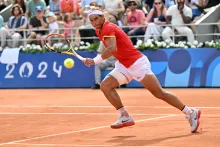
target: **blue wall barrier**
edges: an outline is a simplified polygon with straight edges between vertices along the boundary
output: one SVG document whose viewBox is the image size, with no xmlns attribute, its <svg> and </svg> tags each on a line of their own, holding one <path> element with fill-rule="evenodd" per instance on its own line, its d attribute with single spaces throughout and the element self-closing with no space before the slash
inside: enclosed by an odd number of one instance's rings
<svg viewBox="0 0 220 147">
<path fill-rule="evenodd" d="M 65 68 L 63 65 L 64 60 L 71 56 L 52 53 L 46 53 L 42 54 L 40 53 L 34 54 L 20 53 L 19 58 L 19 63 L 14 65 L 10 65 L 0 64 L 0 88 L 66 88 L 64 87 L 82 88 L 91 87 L 94 83 L 94 66 L 90 67 L 85 66 L 83 63 L 74 57 L 70 57 L 76 62 L 74 68 L 70 69 Z M 142 52 L 147 55 L 152 65 L 152 70 L 156 75 L 159 80 L 160 84 L 164 87 L 220 87 L 220 51 L 216 49 L 210 48 L 201 48 L 197 49 L 170 49 L 150 50 L 146 50 Z M 96 52 L 91 52 L 81 51 L 77 52 L 84 57 L 90 57 L 92 58 L 96 56 Z M 133 80 L 126 87 L 142 87 L 139 83 Z"/>
</svg>

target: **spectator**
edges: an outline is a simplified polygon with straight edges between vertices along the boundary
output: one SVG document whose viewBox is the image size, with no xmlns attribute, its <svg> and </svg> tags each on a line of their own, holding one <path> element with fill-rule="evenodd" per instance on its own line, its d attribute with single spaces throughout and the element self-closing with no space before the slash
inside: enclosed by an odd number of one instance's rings
<svg viewBox="0 0 220 147">
<path fill-rule="evenodd" d="M 23 11 L 23 15 L 25 15 L 26 11 L 26 7 L 27 7 L 26 1 L 22 0 L 14 0 L 14 4 L 19 4 L 21 7 Z"/>
<path fill-rule="evenodd" d="M 125 8 L 122 0 L 104 0 L 104 10 L 108 11 L 109 14 L 112 15 L 116 16 L 117 19 L 121 19 L 120 18 L 119 14 L 124 12 L 125 10 Z"/>
<path fill-rule="evenodd" d="M 2 16 L 0 14 L 0 33 L 2 28 L 3 28 L 4 24 L 4 20 Z M 2 49 L 3 48 L 1 35 L 0 36 L 0 40 L 1 44 L 0 49 L 1 51 Z"/>
<path fill-rule="evenodd" d="M 88 6 L 93 2 L 97 3 L 97 6 L 101 7 L 102 10 L 103 8 L 104 3 L 103 0 L 81 0 L 81 9 L 82 7 L 83 11 L 87 11 L 89 9 L 85 10 L 87 9 L 84 7 Z M 87 7 L 87 8 L 88 8 L 89 7 Z"/>
<path fill-rule="evenodd" d="M 30 17 L 36 16 L 36 12 L 35 8 L 38 6 L 41 6 L 45 12 L 46 10 L 46 4 L 44 0 L 29 0 L 27 4 L 26 17 L 28 18 L 32 18 Z"/>
<path fill-rule="evenodd" d="M 60 9 L 60 0 L 50 0 L 49 3 L 49 11 L 54 13 L 56 16 L 57 20 L 61 20 L 62 19 L 61 16 L 60 12 L 61 14 Z"/>
<path fill-rule="evenodd" d="M 104 5 L 103 0 L 81 0 L 81 8 L 80 13 L 84 21 L 88 21 L 85 19 L 87 18 L 87 14 L 90 8 L 90 6 L 95 6 L 96 4 L 96 7 L 100 7 L 102 10 L 104 6 L 102 5 Z"/>
<path fill-rule="evenodd" d="M 159 25 L 163 25 L 166 24 L 166 20 L 165 20 L 167 9 L 165 7 L 163 2 L 161 1 L 163 0 L 155 0 L 154 2 L 154 6 L 149 13 L 146 19 L 148 26 L 147 24 L 147 29 L 146 29 L 144 41 L 146 42 L 147 40 L 153 36 L 154 39 L 157 40 L 158 40 L 161 35 L 164 28 L 165 27 Z"/>
<path fill-rule="evenodd" d="M 118 60 L 116 58 L 112 56 L 113 57 L 111 57 L 96 65 L 95 66 L 95 85 L 91 88 L 94 89 L 100 89 L 101 77 L 101 71 L 102 71 L 110 67 L 114 67 L 115 66 L 115 62 Z M 105 19 L 108 20 L 113 23 L 117 24 L 117 21 L 113 15 L 109 15 L 109 13 L 108 12 L 104 12 Z M 100 40 L 100 45 L 97 51 L 98 51 L 98 54 L 102 54 L 102 53 L 105 49 L 105 48 L 102 42 Z"/>
<path fill-rule="evenodd" d="M 148 12 L 153 8 L 153 6 L 154 0 L 143 0 L 143 5 L 146 9 Z"/>
<path fill-rule="evenodd" d="M 59 34 L 59 27 L 56 20 L 56 16 L 53 12 L 49 12 L 47 15 L 47 17 L 49 25 L 49 34 L 55 33 Z M 47 35 L 45 35 L 41 37 L 41 45 L 44 46 L 44 43 L 47 37 Z M 51 44 L 51 40 L 49 40 L 50 45 Z"/>
<path fill-rule="evenodd" d="M 1 11 L 8 6 L 8 0 L 0 0 L 0 11 Z"/>
<path fill-rule="evenodd" d="M 65 14 L 66 13 L 71 13 L 71 14 L 73 18 L 77 18 L 79 15 L 80 7 L 78 3 L 78 0 L 60 0 L 60 10 L 62 14 L 62 18 Z"/>
<path fill-rule="evenodd" d="M 192 20 L 194 20 L 194 18 L 199 16 L 203 13 L 202 12 L 198 7 L 199 5 L 199 7 L 203 7 L 203 0 L 186 0 L 186 5 L 190 8 L 192 9 L 192 13 L 193 17 L 192 15 Z"/>
<path fill-rule="evenodd" d="M 178 34 L 182 35 L 187 36 L 187 40 L 190 42 L 193 42 L 194 40 L 194 35 L 191 29 L 187 26 L 174 26 L 177 25 L 181 25 L 188 24 L 191 22 L 192 16 L 192 10 L 184 4 L 184 0 L 177 0 L 177 5 L 174 5 L 168 8 L 166 19 L 167 24 L 171 24 L 173 25 L 171 26 L 166 27 L 162 33 L 163 40 L 171 40 L 170 35 L 171 37 L 174 32 L 173 33 L 172 27 L 173 27 L 174 30 L 177 31 Z"/>
<path fill-rule="evenodd" d="M 206 11 L 205 9 L 208 9 L 220 4 L 219 0 L 204 0 L 203 8 L 202 6 L 200 9 L 204 9 Z"/>
<path fill-rule="evenodd" d="M 63 22 L 58 22 L 58 23 L 63 25 L 64 27 L 64 36 L 68 38 L 71 37 L 71 32 L 74 32 L 70 30 L 72 29 L 70 28 L 73 28 L 75 24 L 72 18 L 70 13 L 66 13 L 64 16 L 64 22 L 62 21 Z"/>
<path fill-rule="evenodd" d="M 168 8 L 173 5 L 176 5 L 176 0 L 165 0 L 165 7 Z"/>
<path fill-rule="evenodd" d="M 16 4 L 12 6 L 11 13 L 12 16 L 10 17 L 8 22 L 4 29 L 1 29 L 0 33 L 1 39 L 1 46 L 4 47 L 6 46 L 6 43 L 7 39 L 12 39 L 12 43 L 9 43 L 9 47 L 10 47 L 14 48 L 19 46 L 20 39 L 22 39 L 23 35 L 23 29 L 26 29 L 27 27 L 27 20 L 25 16 L 22 16 L 23 12 L 22 8 L 17 4 Z"/>
<path fill-rule="evenodd" d="M 137 8 L 137 3 L 138 5 L 137 1 L 133 0 L 129 0 L 131 1 L 128 1 L 128 7 L 125 14 L 126 17 L 124 19 L 124 25 L 129 27 L 123 29 L 126 34 L 128 34 L 128 36 L 133 36 L 144 35 L 145 33 L 145 29 L 143 27 L 139 27 L 140 25 L 144 25 L 145 23 L 145 15 L 143 11 L 138 9 Z M 135 43 L 136 45 L 136 37 L 134 38 L 132 37 L 131 39 L 134 45 Z"/>
<path fill-rule="evenodd" d="M 191 28 L 194 33 L 196 33 L 196 26 L 195 24 L 197 21 L 198 20 L 204 15 L 203 13 L 203 9 L 200 9 L 204 7 L 205 3 L 203 0 L 193 0 L 189 1 L 191 0 L 186 0 L 186 5 L 190 7 L 191 7 L 193 15 L 192 19 Z"/>
<path fill-rule="evenodd" d="M 46 6 L 49 6 L 49 1 L 51 0 L 45 0 Z"/>
<path fill-rule="evenodd" d="M 2 16 L 0 14 L 0 30 L 4 25 L 4 20 Z"/>
<path fill-rule="evenodd" d="M 28 43 L 30 43 L 34 40 L 32 39 L 36 39 L 36 44 L 41 44 L 41 36 L 45 35 L 47 31 L 44 29 L 46 29 L 48 25 L 46 19 L 46 17 L 44 15 L 44 10 L 42 6 L 38 6 L 35 8 L 36 14 L 36 16 L 34 16 L 30 19 L 30 23 L 29 28 L 32 29 L 33 29 L 30 33 L 29 37 L 28 38 Z"/>
</svg>

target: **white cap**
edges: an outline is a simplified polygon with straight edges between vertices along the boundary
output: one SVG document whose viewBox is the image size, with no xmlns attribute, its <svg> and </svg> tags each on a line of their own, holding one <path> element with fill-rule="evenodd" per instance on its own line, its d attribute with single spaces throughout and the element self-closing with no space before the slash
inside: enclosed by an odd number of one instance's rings
<svg viewBox="0 0 220 147">
<path fill-rule="evenodd" d="M 47 17 L 54 17 L 56 15 L 52 12 L 49 12 L 47 15 Z"/>
</svg>

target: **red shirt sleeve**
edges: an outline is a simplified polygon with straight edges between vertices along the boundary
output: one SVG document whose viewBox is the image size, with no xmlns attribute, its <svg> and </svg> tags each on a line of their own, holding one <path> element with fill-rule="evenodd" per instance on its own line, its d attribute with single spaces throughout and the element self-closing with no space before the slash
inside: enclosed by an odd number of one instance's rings
<svg viewBox="0 0 220 147">
<path fill-rule="evenodd" d="M 104 40 L 106 38 L 111 37 L 115 37 L 115 28 L 112 26 L 109 25 L 105 27 L 102 31 L 103 31 L 102 34 L 102 40 Z"/>
</svg>

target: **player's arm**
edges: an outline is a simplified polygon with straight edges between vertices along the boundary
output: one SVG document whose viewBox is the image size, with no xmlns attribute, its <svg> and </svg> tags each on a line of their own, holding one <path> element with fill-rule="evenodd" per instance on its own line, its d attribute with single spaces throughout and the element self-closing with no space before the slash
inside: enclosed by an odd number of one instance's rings
<svg viewBox="0 0 220 147">
<path fill-rule="evenodd" d="M 108 58 L 112 56 L 114 52 L 116 52 L 117 49 L 116 40 L 115 36 L 108 36 L 104 38 L 104 41 L 106 45 L 106 49 L 104 50 L 102 54 L 98 54 L 95 58 L 92 59 L 92 63 L 91 62 L 87 64 L 93 65 L 93 64 L 97 64 Z"/>
<path fill-rule="evenodd" d="M 99 63 L 108 58 L 112 56 L 115 51 L 116 53 L 117 47 L 116 43 L 116 39 L 113 35 L 112 37 L 107 37 L 103 38 L 106 40 L 104 40 L 107 47 L 105 49 L 102 53 L 97 55 L 96 57 L 92 59 L 88 58 L 84 61 L 83 62 L 85 65 L 89 67 L 90 65 L 94 65 Z"/>
<path fill-rule="evenodd" d="M 115 51 L 116 53 L 117 48 L 116 43 L 116 38 L 114 37 L 108 37 L 104 38 L 106 40 L 104 40 L 106 45 L 106 49 L 104 51 L 101 56 L 103 60 L 104 60 L 112 56 Z"/>
</svg>

